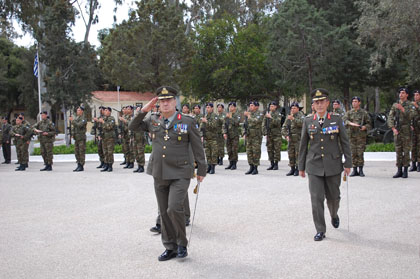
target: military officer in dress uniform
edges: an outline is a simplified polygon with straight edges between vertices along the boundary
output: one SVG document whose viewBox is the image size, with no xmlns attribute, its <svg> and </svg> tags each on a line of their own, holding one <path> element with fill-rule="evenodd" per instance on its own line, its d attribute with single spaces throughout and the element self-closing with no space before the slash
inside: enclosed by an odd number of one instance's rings
<svg viewBox="0 0 420 279">
<path fill-rule="evenodd" d="M 138 113 L 130 123 L 129 128 L 133 130 L 147 131 L 151 133 L 153 151 L 150 157 L 147 172 L 154 177 L 154 184 L 161 220 L 162 241 L 166 250 L 158 257 L 158 261 L 165 261 L 175 257 L 183 258 L 187 256 L 187 243 L 184 210 L 184 201 L 186 197 L 190 181 L 194 174 L 194 158 L 198 165 L 197 176 L 197 181 L 203 181 L 206 171 L 205 157 L 200 135 L 193 117 L 184 115 L 176 111 L 176 99 L 177 91 L 173 88 L 166 85 L 157 89 L 158 96 L 153 99 L 140 110 L 138 107 Z M 159 99 L 161 115 L 152 115 L 145 119 L 146 115 Z"/>
<path fill-rule="evenodd" d="M 53 157 L 53 149 L 55 138 L 55 128 L 53 123 L 47 118 L 48 114 L 46 110 L 41 113 L 41 120 L 33 126 L 33 131 L 38 134 L 38 138 L 40 142 L 41 152 L 44 161 L 45 167 L 39 171 L 52 171 Z"/>
<path fill-rule="evenodd" d="M 71 123 L 72 131 L 72 136 L 75 141 L 74 145 L 75 151 L 75 155 L 77 164 L 77 168 L 72 171 L 77 172 L 84 171 L 85 158 L 86 148 L 86 130 L 87 122 L 84 116 L 84 106 L 79 106 L 76 111 L 76 116 L 75 120 L 71 115 L 69 119 Z"/>
<path fill-rule="evenodd" d="M 398 169 L 397 173 L 392 178 L 400 178 L 398 177 L 407 178 L 408 176 L 408 167 L 410 163 L 411 135 L 412 104 L 408 100 L 409 94 L 407 88 L 399 88 L 399 102 L 394 104 L 391 109 L 389 113 L 388 122 L 388 126 L 392 129 L 394 136 L 394 140 L 396 155 L 396 165 Z"/>
<path fill-rule="evenodd" d="M 320 241 L 325 238 L 326 226 L 324 216 L 324 201 L 326 197 L 331 217 L 331 222 L 334 228 L 339 228 L 339 220 L 338 211 L 340 200 L 340 192 L 341 174 L 343 170 L 342 151 L 345 157 L 344 168 L 345 174 L 348 175 L 352 166 L 350 146 L 345 127 L 342 120 L 338 115 L 328 113 L 327 109 L 329 105 L 329 94 L 327 90 L 323 89 L 315 89 L 311 95 L 314 102 L 316 113 L 305 118 L 302 129 L 302 134 L 299 151 L 299 173 L 301 177 L 305 177 L 305 170 L 308 174 L 309 185 L 312 207 L 312 213 L 317 233 L 314 237 L 314 241 Z"/>
<path fill-rule="evenodd" d="M 352 98 L 352 109 L 345 114 L 343 120 L 347 128 L 348 135 L 350 142 L 351 146 L 352 158 L 353 170 L 350 176 L 359 176 L 364 177 L 365 175 L 363 171 L 364 161 L 364 152 L 366 147 L 367 135 L 367 131 L 371 129 L 371 124 L 370 118 L 368 112 L 360 107 L 361 101 L 359 97 L 356 96 Z"/>
</svg>

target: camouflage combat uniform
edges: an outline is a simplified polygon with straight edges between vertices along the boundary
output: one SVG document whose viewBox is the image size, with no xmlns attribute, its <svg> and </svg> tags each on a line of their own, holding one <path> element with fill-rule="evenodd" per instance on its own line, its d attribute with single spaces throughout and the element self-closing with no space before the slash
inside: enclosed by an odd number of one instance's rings
<svg viewBox="0 0 420 279">
<path fill-rule="evenodd" d="M 41 153 L 45 165 L 47 165 L 51 166 L 53 163 L 53 149 L 55 138 L 55 127 L 53 123 L 48 119 L 47 119 L 39 121 L 32 127 L 38 130 L 41 130 L 42 132 L 38 134 L 38 140 L 40 141 L 40 145 Z M 48 135 L 43 135 L 42 133 L 47 131 Z"/>
<path fill-rule="evenodd" d="M 123 150 L 127 165 L 128 164 L 133 164 L 134 162 L 134 152 L 135 154 L 134 148 L 134 144 L 131 139 L 132 139 L 132 137 L 128 128 L 129 122 L 131 121 L 132 117 L 132 116 L 127 114 L 123 116 L 124 118 L 127 122 L 122 121 L 121 124 L 121 129 L 122 127 L 121 133 L 121 137 Z"/>
<path fill-rule="evenodd" d="M 267 136 L 266 138 L 266 142 L 268 157 L 271 164 L 270 169 L 278 169 L 278 162 L 281 161 L 281 154 L 282 136 L 281 132 L 282 124 L 282 114 L 277 110 L 274 112 L 269 112 L 272 118 L 265 118 L 262 123 L 263 127 L 263 135 Z"/>
<path fill-rule="evenodd" d="M 230 118 L 225 117 L 224 119 L 223 130 L 223 134 L 227 134 L 226 146 L 227 148 L 228 158 L 230 162 L 237 162 L 238 160 L 239 139 L 240 133 L 240 119 L 241 117 L 239 113 L 236 112 L 232 114 Z"/>
<path fill-rule="evenodd" d="M 398 135 L 394 135 L 394 140 L 396 155 L 396 167 L 408 167 L 410 163 L 411 136 L 411 130 L 410 126 L 412 113 L 412 105 L 408 100 L 400 104 L 404 107 L 404 113 L 396 108 L 396 104 L 393 105 L 389 113 L 388 122 L 387 124 L 390 128 L 395 127 L 398 131 Z"/>
<path fill-rule="evenodd" d="M 84 166 L 85 162 L 86 144 L 86 128 L 87 122 L 83 115 L 79 116 L 75 116 L 77 117 L 71 122 L 72 126 L 72 137 L 73 135 L 75 141 L 74 145 L 75 151 L 76 162 L 81 165 Z"/>
<path fill-rule="evenodd" d="M 221 162 L 219 162 L 220 165 L 223 164 L 224 150 L 225 145 L 225 141 L 223 135 L 223 125 L 226 114 L 223 112 L 219 114 L 218 115 L 220 121 L 217 123 L 219 124 L 217 137 L 218 157 L 219 159 L 220 157 Z"/>
<path fill-rule="evenodd" d="M 294 171 L 297 170 L 298 162 L 297 162 L 299 155 L 299 150 L 301 135 L 302 127 L 305 117 L 304 113 L 301 110 L 293 115 L 294 119 L 292 120 L 287 119 L 282 128 L 282 134 L 285 138 L 289 137 L 288 144 L 288 153 L 289 165 Z"/>
<path fill-rule="evenodd" d="M 114 162 L 114 158 L 115 136 L 115 127 L 116 129 L 115 118 L 112 116 L 105 116 L 104 118 L 104 122 L 102 125 L 102 136 L 103 144 L 102 142 L 104 156 L 104 160 L 105 164 L 112 165 Z"/>
<path fill-rule="evenodd" d="M 204 134 L 204 138 L 205 152 L 208 165 L 214 165 L 218 163 L 218 149 L 217 142 L 220 126 L 220 119 L 217 114 L 215 112 L 206 115 L 207 123 L 201 122 L 201 128 Z"/>
<path fill-rule="evenodd" d="M 103 124 L 97 121 L 98 122 L 94 122 L 94 123 L 91 130 L 91 135 L 95 135 L 95 131 L 96 133 L 97 140 L 98 154 L 101 164 L 101 166 L 100 166 L 101 168 L 103 164 L 105 159 L 103 149 L 103 145 L 102 130 Z M 98 119 L 102 119 L 105 117 L 101 115 Z"/>
<path fill-rule="evenodd" d="M 249 165 L 257 167 L 260 163 L 261 152 L 262 136 L 263 138 L 262 123 L 264 118 L 259 111 L 251 112 L 247 120 L 248 124 L 248 128 L 246 132 L 246 149 L 247 157 Z"/>
<path fill-rule="evenodd" d="M 356 110 L 352 109 L 347 112 L 343 118 L 345 124 L 347 129 L 347 133 L 350 141 L 352 157 L 352 161 L 353 167 L 360 167 L 364 166 L 364 153 L 366 146 L 367 135 L 367 131 L 371 129 L 371 123 L 369 115 L 367 111 L 363 109 Z M 358 124 L 362 127 L 362 126 L 366 126 L 366 130 L 362 131 L 359 127 L 355 127 L 348 124 L 351 122 Z"/>
<path fill-rule="evenodd" d="M 332 112 L 336 114 L 337 114 L 342 118 L 344 117 L 345 113 L 343 110 L 344 109 L 339 108 L 337 109 L 333 109 Z"/>
<path fill-rule="evenodd" d="M 413 104 L 413 109 L 412 124 L 414 131 L 413 129 L 412 135 L 413 133 L 412 142 L 411 159 L 414 165 L 415 162 L 419 163 L 418 168 L 417 166 L 417 171 L 420 171 L 420 101 L 417 102 L 418 107 L 416 108 Z"/>
<path fill-rule="evenodd" d="M 22 123 L 23 124 L 17 125 L 17 124 L 12 127 L 10 134 L 12 138 L 13 138 L 15 143 L 18 162 L 22 165 L 23 165 L 27 166 L 29 158 L 29 154 L 28 149 L 32 134 L 32 130 L 30 126 Z M 23 138 L 16 136 L 16 134 L 23 136 Z"/>
</svg>

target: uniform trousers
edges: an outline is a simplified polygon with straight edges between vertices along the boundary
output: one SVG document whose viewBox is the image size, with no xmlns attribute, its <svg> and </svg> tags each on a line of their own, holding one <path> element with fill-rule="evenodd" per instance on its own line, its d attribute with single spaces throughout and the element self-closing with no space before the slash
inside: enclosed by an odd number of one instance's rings
<svg viewBox="0 0 420 279">
<path fill-rule="evenodd" d="M 187 246 L 188 242 L 186 235 L 184 205 L 191 178 L 184 178 L 169 180 L 165 180 L 155 177 L 154 178 L 154 184 L 156 197 L 161 218 L 161 232 L 162 242 L 165 248 L 169 250 L 176 250 L 178 246 Z"/>
<path fill-rule="evenodd" d="M 340 201 L 340 192 L 341 174 L 330 176 L 319 176 L 308 174 L 310 197 L 311 195 L 312 213 L 314 222 L 317 232 L 326 232 L 326 227 L 324 215 L 324 203 L 325 197 L 327 200 L 327 205 L 329 209 L 332 218 L 336 218 L 339 207 Z"/>
</svg>

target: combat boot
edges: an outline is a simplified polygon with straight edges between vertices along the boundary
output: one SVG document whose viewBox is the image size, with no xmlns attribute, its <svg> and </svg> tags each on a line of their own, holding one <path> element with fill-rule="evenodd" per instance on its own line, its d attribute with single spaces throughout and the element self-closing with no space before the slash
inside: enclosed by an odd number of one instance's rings
<svg viewBox="0 0 420 279">
<path fill-rule="evenodd" d="M 365 175 L 363 171 L 363 166 L 360 166 L 359 169 L 359 176 L 361 177 L 365 177 Z"/>
<path fill-rule="evenodd" d="M 253 171 L 254 170 L 254 166 L 252 165 L 250 165 L 250 169 L 244 174 L 246 175 L 251 174 Z"/>
<path fill-rule="evenodd" d="M 211 167 L 209 174 L 215 174 L 215 164 L 212 164 Z"/>
<path fill-rule="evenodd" d="M 79 172 L 84 171 L 84 167 L 81 163 L 78 171 Z"/>
<path fill-rule="evenodd" d="M 295 167 L 294 174 L 292 175 L 296 176 L 299 176 L 299 171 L 297 167 Z"/>
<path fill-rule="evenodd" d="M 404 167 L 403 174 L 402 173 L 402 178 L 408 178 L 408 167 Z"/>
<path fill-rule="evenodd" d="M 420 164 L 418 164 L 417 167 L 417 172 L 420 172 Z"/>
<path fill-rule="evenodd" d="M 24 168 L 25 167 L 21 164 L 14 170 L 17 171 L 21 171 L 23 167 Z"/>
<path fill-rule="evenodd" d="M 40 169 L 40 171 L 47 171 L 48 169 L 48 164 L 46 164 L 43 169 Z"/>
<path fill-rule="evenodd" d="M 232 165 L 231 170 L 236 170 L 237 168 L 237 164 L 236 166 L 237 162 L 238 161 L 232 161 Z"/>
<path fill-rule="evenodd" d="M 273 170 L 274 166 L 274 161 L 271 161 L 271 164 L 269 168 L 266 169 L 268 170 Z"/>
<path fill-rule="evenodd" d="M 137 172 L 139 173 L 143 173 L 144 171 L 144 167 L 141 165 L 140 164 L 139 169 Z"/>
<path fill-rule="evenodd" d="M 78 162 L 77 167 L 77 168 L 72 171 L 74 172 L 78 172 L 80 169 L 80 165 Z"/>
<path fill-rule="evenodd" d="M 254 175 L 258 174 L 258 166 L 254 166 L 254 168 L 252 172 L 252 175 Z"/>
<path fill-rule="evenodd" d="M 217 165 L 223 165 L 223 157 L 220 157 L 219 164 Z"/>
<path fill-rule="evenodd" d="M 208 164 L 207 171 L 207 173 L 209 173 L 211 169 L 211 164 Z"/>
<path fill-rule="evenodd" d="M 295 171 L 295 166 L 291 166 L 291 170 L 286 174 L 286 176 L 290 176 L 294 175 Z"/>
<path fill-rule="evenodd" d="M 107 172 L 112 172 L 113 171 L 112 164 L 109 164 L 107 170 Z"/>
<path fill-rule="evenodd" d="M 102 160 L 100 164 L 97 168 L 98 169 L 103 168 L 104 167 L 104 163 Z"/>
<path fill-rule="evenodd" d="M 130 166 L 129 164 L 128 169 L 130 169 L 134 168 L 134 163 L 130 163 Z"/>
<path fill-rule="evenodd" d="M 398 167 L 398 171 L 397 172 L 393 177 L 393 178 L 397 178 L 402 177 L 403 173 L 402 172 L 402 167 Z"/>
<path fill-rule="evenodd" d="M 233 164 L 233 161 L 229 161 L 229 165 L 224 169 L 231 169 Z"/>
<path fill-rule="evenodd" d="M 417 165 L 416 167 L 417 162 L 415 161 L 413 162 L 412 163 L 412 164 L 409 170 L 409 172 L 413 172 L 417 170 Z"/>
<path fill-rule="evenodd" d="M 108 169 L 108 164 L 104 163 L 104 168 L 99 172 L 106 172 Z"/>
<path fill-rule="evenodd" d="M 138 168 L 134 170 L 133 169 L 133 173 L 135 173 L 139 171 L 140 170 L 140 166 L 138 163 Z"/>
<path fill-rule="evenodd" d="M 274 165 L 272 170 L 278 170 L 278 161 L 274 161 Z"/>
<path fill-rule="evenodd" d="M 49 164 L 48 163 L 46 171 L 52 171 L 52 166 L 53 165 Z"/>
<path fill-rule="evenodd" d="M 121 164 L 120 162 L 120 165 L 126 165 L 127 163 L 125 157 L 124 160 Z"/>
<path fill-rule="evenodd" d="M 359 172 L 357 171 L 357 167 L 353 167 L 353 170 L 351 174 L 350 173 L 350 177 L 359 176 Z"/>
</svg>

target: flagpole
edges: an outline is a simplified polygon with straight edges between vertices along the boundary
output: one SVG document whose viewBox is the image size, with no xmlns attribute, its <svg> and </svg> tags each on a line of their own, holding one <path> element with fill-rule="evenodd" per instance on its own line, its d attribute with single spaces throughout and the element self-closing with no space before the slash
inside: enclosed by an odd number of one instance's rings
<svg viewBox="0 0 420 279">
<path fill-rule="evenodd" d="M 41 65 L 39 57 L 39 44 L 37 48 L 37 52 L 38 74 L 37 73 L 38 81 L 38 92 L 39 110 L 39 116 L 41 120 L 42 105 L 41 96 Z"/>
</svg>

